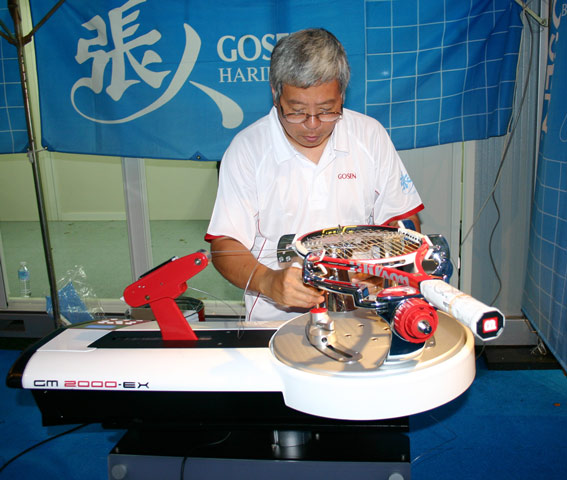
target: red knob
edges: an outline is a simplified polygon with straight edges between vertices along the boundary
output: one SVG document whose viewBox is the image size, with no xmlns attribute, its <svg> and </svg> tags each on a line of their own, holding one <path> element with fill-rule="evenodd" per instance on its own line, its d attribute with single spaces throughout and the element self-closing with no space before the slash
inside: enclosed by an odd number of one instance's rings
<svg viewBox="0 0 567 480">
<path fill-rule="evenodd" d="M 438 318 L 436 310 L 428 303 L 424 300 L 420 298 L 410 298 L 400 303 L 394 314 L 394 329 L 402 338 L 412 343 L 421 343 L 427 340 L 434 334 L 438 324 Z"/>
</svg>

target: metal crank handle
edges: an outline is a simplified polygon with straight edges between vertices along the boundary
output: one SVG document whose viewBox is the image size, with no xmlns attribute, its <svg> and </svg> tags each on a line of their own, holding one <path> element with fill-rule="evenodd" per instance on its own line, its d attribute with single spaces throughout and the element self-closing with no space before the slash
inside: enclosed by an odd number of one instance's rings
<svg viewBox="0 0 567 480">
<path fill-rule="evenodd" d="M 479 301 L 441 280 L 431 279 L 433 280 L 425 280 L 420 283 L 420 290 L 425 299 L 438 309 L 453 316 L 460 322 L 470 328 L 477 337 L 483 340 L 491 340 L 497 338 L 503 330 L 505 323 L 505 317 L 498 309 L 489 306 Z"/>
<path fill-rule="evenodd" d="M 309 319 L 306 324 L 305 334 L 310 344 L 325 355 L 337 361 L 347 363 L 353 363 L 360 360 L 362 356 L 359 352 L 351 349 L 341 344 L 337 337 L 333 322 L 328 313 L 327 308 L 316 308 L 311 310 Z"/>
</svg>

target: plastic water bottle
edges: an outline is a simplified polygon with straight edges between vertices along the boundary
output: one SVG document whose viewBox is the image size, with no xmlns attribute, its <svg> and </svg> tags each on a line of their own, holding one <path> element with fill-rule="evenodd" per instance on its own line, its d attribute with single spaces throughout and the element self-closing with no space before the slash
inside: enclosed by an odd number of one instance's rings
<svg viewBox="0 0 567 480">
<path fill-rule="evenodd" d="M 20 267 L 18 270 L 18 277 L 20 285 L 20 297 L 31 297 L 30 271 L 27 266 L 26 262 L 20 262 Z"/>
</svg>

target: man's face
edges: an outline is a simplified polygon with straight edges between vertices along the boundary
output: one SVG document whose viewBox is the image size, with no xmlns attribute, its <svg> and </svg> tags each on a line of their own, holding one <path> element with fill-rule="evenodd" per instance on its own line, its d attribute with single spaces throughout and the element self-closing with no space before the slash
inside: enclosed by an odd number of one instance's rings
<svg viewBox="0 0 567 480">
<path fill-rule="evenodd" d="M 295 124 L 288 122 L 282 114 L 298 113 L 305 113 L 312 115 L 327 112 L 341 112 L 343 100 L 340 90 L 338 81 L 334 81 L 307 88 L 299 88 L 284 84 L 280 98 L 279 105 L 276 105 L 280 121 L 290 142 L 301 151 L 304 148 L 314 148 L 322 145 L 330 136 L 337 122 L 321 122 L 317 117 L 311 116 L 304 123 Z"/>
</svg>

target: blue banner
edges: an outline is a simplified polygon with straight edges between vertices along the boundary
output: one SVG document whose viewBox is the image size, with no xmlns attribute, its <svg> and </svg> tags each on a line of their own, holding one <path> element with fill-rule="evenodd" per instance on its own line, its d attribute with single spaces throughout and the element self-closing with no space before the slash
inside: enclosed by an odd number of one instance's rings
<svg viewBox="0 0 567 480">
<path fill-rule="evenodd" d="M 549 51 L 545 86 L 543 115 L 534 202 L 532 212 L 527 270 L 523 299 L 523 310 L 544 341 L 564 368 L 567 369 L 567 101 L 564 88 L 567 84 L 567 0 L 555 0 L 553 4 L 549 37 Z"/>
<path fill-rule="evenodd" d="M 25 152 L 28 147 L 28 137 L 24 106 L 16 47 L 4 38 L 0 38 L 0 65 L 1 69 L 0 84 L 0 153 L 18 153 Z M 0 8 L 0 20 L 8 29 L 13 23 L 10 14 L 7 8 L 4 6 Z"/>
<path fill-rule="evenodd" d="M 299 29 L 320 25 L 334 33 L 346 48 L 353 72 L 345 106 L 372 115 L 385 125 L 399 150 L 503 134 L 510 116 L 521 27 L 519 8 L 513 0 L 438 1 L 400 0 L 170 0 L 67 0 L 36 35 L 36 45 L 43 141 L 44 146 L 57 151 L 140 157 L 210 160 L 219 160 L 234 134 L 267 113 L 272 103 L 268 77 L 270 53 L 279 38 Z M 54 5 L 52 0 L 31 0 L 34 24 Z"/>
</svg>

